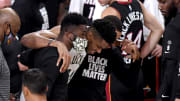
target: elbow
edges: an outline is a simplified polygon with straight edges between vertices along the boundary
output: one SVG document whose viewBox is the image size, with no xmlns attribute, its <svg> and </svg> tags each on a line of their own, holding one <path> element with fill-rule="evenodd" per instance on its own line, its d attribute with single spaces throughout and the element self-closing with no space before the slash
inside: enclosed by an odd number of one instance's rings
<svg viewBox="0 0 180 101">
<path fill-rule="evenodd" d="M 22 45 L 28 48 L 34 48 L 34 45 L 32 44 L 36 43 L 37 38 L 36 40 L 31 34 L 27 34 L 23 36 L 20 41 Z"/>
<path fill-rule="evenodd" d="M 159 32 L 161 35 L 161 37 L 164 32 L 164 30 L 162 26 L 160 26 L 159 31 Z"/>
<path fill-rule="evenodd" d="M 28 40 L 28 36 L 26 35 L 25 35 L 21 38 L 20 43 L 25 46 L 26 46 Z"/>
</svg>

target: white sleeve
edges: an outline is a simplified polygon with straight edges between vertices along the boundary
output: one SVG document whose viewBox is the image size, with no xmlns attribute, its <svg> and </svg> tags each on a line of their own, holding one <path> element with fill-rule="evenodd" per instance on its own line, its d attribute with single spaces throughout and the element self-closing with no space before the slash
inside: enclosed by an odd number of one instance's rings
<svg viewBox="0 0 180 101">
<path fill-rule="evenodd" d="M 81 0 L 70 0 L 69 11 L 69 13 L 75 13 L 82 14 L 83 5 L 83 1 Z"/>
<path fill-rule="evenodd" d="M 155 16 L 158 21 L 162 26 L 164 29 L 164 18 L 158 7 L 158 1 L 156 0 L 145 0 L 144 3 L 145 8 L 154 16 Z M 144 26 L 143 27 L 144 39 L 147 40 L 148 35 L 149 37 L 150 31 L 150 30 Z"/>
<path fill-rule="evenodd" d="M 96 0 L 95 5 L 95 9 L 93 17 L 93 21 L 97 19 L 101 19 L 102 12 L 109 6 L 107 5 L 104 6 L 100 5 L 101 4 L 97 1 L 99 0 Z"/>
</svg>

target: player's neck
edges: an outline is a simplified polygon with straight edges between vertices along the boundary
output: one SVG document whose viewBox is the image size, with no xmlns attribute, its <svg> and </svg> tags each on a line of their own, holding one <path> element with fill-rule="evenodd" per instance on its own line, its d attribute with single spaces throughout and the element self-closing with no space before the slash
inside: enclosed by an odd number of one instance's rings
<svg viewBox="0 0 180 101">
<path fill-rule="evenodd" d="M 39 95 L 33 95 L 35 94 L 31 95 L 25 100 L 28 101 L 47 101 L 47 99 L 46 95 L 41 95 L 43 96 Z"/>
<path fill-rule="evenodd" d="M 64 36 L 57 39 L 57 41 L 59 41 L 63 43 L 67 48 L 69 50 L 72 48 L 72 44 L 71 43 L 73 42 L 69 42 L 69 41 L 65 35 Z"/>
</svg>

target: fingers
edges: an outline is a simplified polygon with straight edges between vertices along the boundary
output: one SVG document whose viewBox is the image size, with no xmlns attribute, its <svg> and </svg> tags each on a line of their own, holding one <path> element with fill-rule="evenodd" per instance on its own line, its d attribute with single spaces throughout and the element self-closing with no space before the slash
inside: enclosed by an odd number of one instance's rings
<svg viewBox="0 0 180 101">
<path fill-rule="evenodd" d="M 60 72 L 65 72 L 68 68 L 70 64 L 71 60 L 71 58 L 72 57 L 68 56 L 66 58 L 66 63 L 61 67 Z M 63 62 L 64 64 L 64 59 Z"/>
<path fill-rule="evenodd" d="M 60 72 L 65 72 L 66 70 L 69 66 L 71 60 L 70 55 L 65 45 L 59 42 L 57 46 L 58 51 L 59 55 L 59 57 L 57 61 L 57 66 L 59 66 L 59 64 L 62 60 L 62 64 L 60 68 Z"/>
<path fill-rule="evenodd" d="M 21 71 L 25 71 L 29 69 L 29 67 L 24 65 L 20 62 L 18 61 L 17 63 L 19 67 L 20 72 Z"/>
<path fill-rule="evenodd" d="M 162 55 L 162 51 L 157 50 L 153 50 L 152 55 L 153 56 L 161 57 L 160 56 Z"/>
<path fill-rule="evenodd" d="M 60 72 L 62 73 L 64 68 L 66 67 L 66 61 L 64 57 L 62 59 L 63 62 L 60 68 Z"/>
<path fill-rule="evenodd" d="M 59 66 L 61 59 L 62 61 L 63 54 L 62 53 L 58 51 L 59 55 L 59 57 L 56 64 L 57 68 Z"/>
<path fill-rule="evenodd" d="M 15 101 L 16 99 L 12 93 L 10 93 L 10 101 Z"/>
<path fill-rule="evenodd" d="M 163 46 L 157 45 L 154 50 L 153 50 L 151 54 L 153 55 L 151 56 L 155 56 L 160 57 L 162 54 L 162 47 Z"/>
<path fill-rule="evenodd" d="M 129 40 L 126 39 L 121 42 L 122 50 L 126 49 L 127 46 L 131 44 L 132 44 L 134 43 Z"/>
<path fill-rule="evenodd" d="M 138 49 L 136 45 L 136 44 L 129 40 L 126 39 L 122 41 L 124 42 L 121 43 L 122 47 L 121 50 L 125 51 L 126 53 L 131 54 L 125 57 L 129 58 L 133 59 L 133 62 L 135 62 L 135 60 L 138 60 L 140 56 L 139 50 Z"/>
</svg>

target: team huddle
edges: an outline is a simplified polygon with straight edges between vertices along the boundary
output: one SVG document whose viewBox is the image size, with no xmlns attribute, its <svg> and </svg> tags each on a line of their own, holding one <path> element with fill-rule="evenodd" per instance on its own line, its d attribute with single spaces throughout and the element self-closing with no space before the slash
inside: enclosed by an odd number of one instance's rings
<svg viewBox="0 0 180 101">
<path fill-rule="evenodd" d="M 160 72 L 161 76 L 159 82 L 161 82 L 160 87 L 155 95 L 155 101 L 180 101 L 179 85 L 180 65 L 178 47 L 179 49 L 179 35 L 180 29 L 178 25 L 180 22 L 179 16 L 180 0 L 155 0 L 150 2 L 149 0 L 63 0 L 56 0 L 52 1 L 46 0 L 17 0 L 13 1 L 3 0 L 0 3 L 0 46 L 0 101 L 144 101 L 144 94 L 145 90 L 144 85 L 149 78 L 146 79 L 146 75 L 151 78 L 151 72 L 145 71 L 145 68 L 155 68 L 154 64 L 160 66 Z M 148 2 L 153 3 L 147 6 Z M 23 11 L 23 6 L 25 11 Z"/>
</svg>

